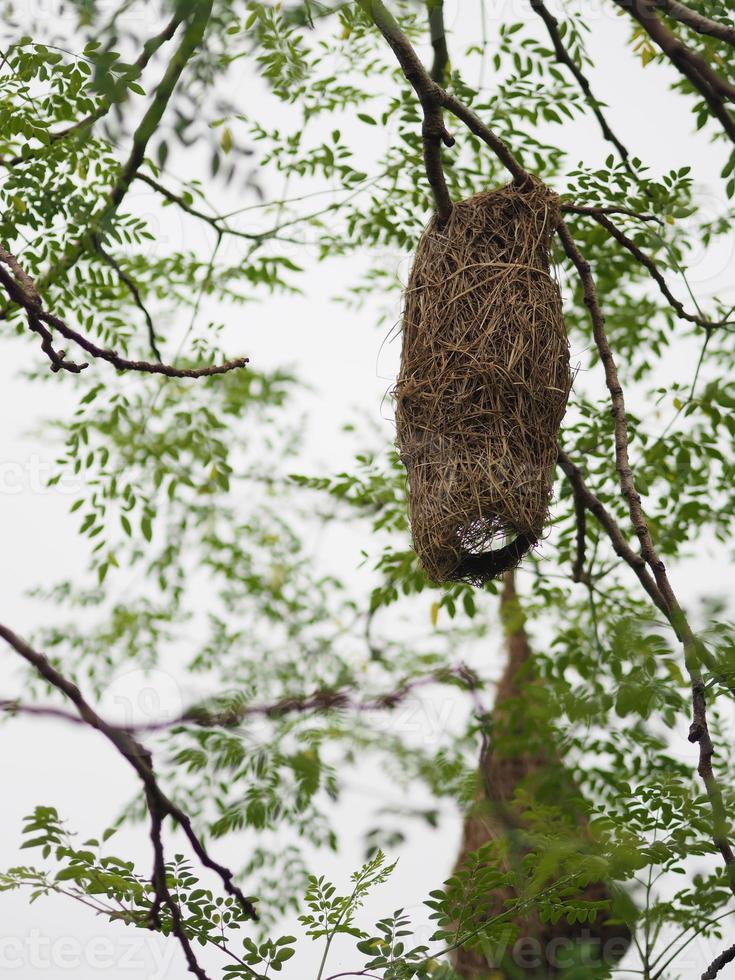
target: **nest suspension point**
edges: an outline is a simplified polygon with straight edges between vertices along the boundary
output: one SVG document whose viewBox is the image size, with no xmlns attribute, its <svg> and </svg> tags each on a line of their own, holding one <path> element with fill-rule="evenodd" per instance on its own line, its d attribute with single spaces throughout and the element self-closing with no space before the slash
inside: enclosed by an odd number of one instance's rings
<svg viewBox="0 0 735 980">
<path fill-rule="evenodd" d="M 398 447 L 408 474 L 410 517 L 414 548 L 431 581 L 440 582 L 465 579 L 478 585 L 516 565 L 542 534 L 547 516 L 557 454 L 557 437 L 571 386 L 568 343 L 558 284 L 550 272 L 549 248 L 558 215 L 558 197 L 536 180 L 530 187 L 508 186 L 457 202 L 444 226 L 433 217 L 419 243 L 406 291 L 401 366 L 395 392 Z"/>
</svg>

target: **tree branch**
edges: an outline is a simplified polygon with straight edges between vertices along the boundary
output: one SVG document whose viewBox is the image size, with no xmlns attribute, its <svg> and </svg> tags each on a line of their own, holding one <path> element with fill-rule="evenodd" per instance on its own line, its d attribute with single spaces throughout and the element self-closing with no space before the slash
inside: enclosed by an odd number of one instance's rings
<svg viewBox="0 0 735 980">
<path fill-rule="evenodd" d="M 602 212 L 593 215 L 600 225 L 617 241 L 632 254 L 637 261 L 646 268 L 664 296 L 670 305 L 681 319 L 694 323 L 709 330 L 725 326 L 733 325 L 735 321 L 729 320 L 711 321 L 699 314 L 694 314 L 687 311 L 684 306 L 671 292 L 664 277 L 654 260 L 647 255 L 620 229 Z"/>
<path fill-rule="evenodd" d="M 727 949 L 716 958 L 702 975 L 701 980 L 714 980 L 724 967 L 735 960 L 735 944 Z"/>
<path fill-rule="evenodd" d="M 723 857 L 731 890 L 735 895 L 735 855 L 729 841 L 729 825 L 720 787 L 712 768 L 713 747 L 708 727 L 701 663 L 709 663 L 708 654 L 693 632 L 671 586 L 665 567 L 656 550 L 635 482 L 629 458 L 629 438 L 624 396 L 614 359 L 605 330 L 605 322 L 590 265 L 580 252 L 565 222 L 560 217 L 557 230 L 566 253 L 576 269 L 582 285 L 585 303 L 589 309 L 595 342 L 604 370 L 611 401 L 614 426 L 616 467 L 622 495 L 628 506 L 630 518 L 641 547 L 641 555 L 650 569 L 665 605 L 664 612 L 683 645 L 685 662 L 692 686 L 692 721 L 688 739 L 699 744 L 698 772 L 704 784 L 711 808 L 713 841 Z"/>
<path fill-rule="evenodd" d="M 713 115 L 719 120 L 729 138 L 735 143 L 735 120 L 725 106 L 725 100 L 735 100 L 735 87 L 712 70 L 705 59 L 687 47 L 658 17 L 649 0 L 613 0 L 619 7 L 629 13 L 638 21 L 654 43 L 663 51 L 678 70 L 685 76 L 704 99 Z"/>
<path fill-rule="evenodd" d="M 706 16 L 676 0 L 657 0 L 658 6 L 669 16 L 700 34 L 714 37 L 735 47 L 735 27 L 720 22 Z"/>
<path fill-rule="evenodd" d="M 581 471 L 560 447 L 558 455 L 558 463 L 572 487 L 575 497 L 597 520 L 608 536 L 615 552 L 633 570 L 647 593 L 659 610 L 668 618 L 668 608 L 654 580 L 649 572 L 645 561 L 642 556 L 631 548 L 618 524 L 599 499 L 586 485 Z"/>
<path fill-rule="evenodd" d="M 587 528 L 586 513 L 586 506 L 584 500 L 573 486 L 573 494 L 575 510 L 576 526 L 576 555 L 572 570 L 572 577 L 575 582 L 582 582 L 584 577 L 584 569 L 586 558 L 586 532 Z"/>
<path fill-rule="evenodd" d="M 53 346 L 53 329 L 80 347 L 93 358 L 106 361 L 119 370 L 161 375 L 172 378 L 189 378 L 194 379 L 222 374 L 245 367 L 248 363 L 248 358 L 239 358 L 216 365 L 198 368 L 179 368 L 163 363 L 127 359 L 112 350 L 99 347 L 85 336 L 69 327 L 63 319 L 45 310 L 35 282 L 22 268 L 15 256 L 0 246 L 0 284 L 4 288 L 11 302 L 24 310 L 30 328 L 42 337 L 42 349 L 49 359 L 54 373 L 63 370 L 73 373 L 79 373 L 89 365 L 66 360 L 65 351 L 55 350 Z M 6 264 L 14 275 L 9 275 L 1 266 Z"/>
<path fill-rule="evenodd" d="M 184 952 L 190 971 L 201 980 L 209 979 L 198 964 L 184 929 L 179 908 L 167 885 L 162 830 L 164 819 L 169 817 L 180 826 L 203 865 L 217 873 L 227 893 L 237 900 L 247 918 L 257 920 L 257 913 L 253 904 L 234 882 L 232 872 L 215 862 L 209 855 L 194 831 L 187 815 L 163 793 L 158 784 L 150 751 L 125 730 L 108 724 L 88 703 L 77 686 L 62 675 L 43 654 L 36 651 L 10 629 L 0 624 L 0 636 L 48 683 L 74 705 L 82 722 L 101 733 L 117 750 L 137 774 L 143 785 L 150 822 L 150 831 L 154 854 L 154 866 L 152 880 L 155 898 L 150 912 L 152 927 L 158 927 L 160 908 L 165 905 L 172 916 L 172 930 Z"/>
<path fill-rule="evenodd" d="M 532 178 L 501 138 L 488 127 L 473 110 L 434 82 L 420 61 L 409 41 L 381 0 L 357 0 L 360 6 L 376 25 L 394 52 L 405 75 L 417 94 L 424 113 L 424 158 L 427 175 L 434 194 L 440 220 L 445 221 L 451 211 L 451 203 L 441 164 L 441 143 L 451 146 L 455 142 L 444 127 L 442 109 L 445 109 L 466 125 L 469 130 L 487 145 L 520 186 L 530 183 Z"/>
<path fill-rule="evenodd" d="M 219 234 L 242 238 L 254 242 L 261 242 L 276 235 L 278 231 L 292 222 L 284 222 L 271 229 L 261 232 L 247 232 L 228 227 L 225 216 L 221 215 L 208 214 L 194 207 L 181 195 L 175 193 L 157 180 L 142 172 L 136 173 L 136 179 L 146 184 L 167 200 L 176 205 L 191 216 L 207 223 Z"/>
<path fill-rule="evenodd" d="M 584 73 L 564 44 L 559 28 L 559 23 L 557 19 L 548 9 L 542 0 L 530 0 L 531 7 L 540 17 L 544 22 L 553 45 L 557 60 L 568 68 L 577 82 L 598 122 L 604 138 L 615 147 L 627 168 L 631 171 L 628 162 L 630 154 L 626 147 L 618 138 L 608 123 L 599 102 L 592 91 L 589 81 Z"/>
<path fill-rule="evenodd" d="M 446 129 L 443 121 L 441 89 L 427 72 L 407 38 L 381 0 L 357 0 L 360 6 L 376 25 L 395 54 L 406 78 L 414 89 L 421 105 L 423 114 L 422 136 L 424 149 L 424 163 L 427 176 L 434 196 L 439 222 L 445 223 L 453 209 L 442 166 L 441 155 L 442 144 L 450 147 L 454 145 L 454 139 Z"/>
<path fill-rule="evenodd" d="M 136 70 L 131 77 L 138 79 L 148 65 L 155 54 L 166 42 L 172 38 L 182 21 L 182 16 L 176 13 L 160 33 L 146 40 L 140 55 L 133 66 Z M 55 144 L 92 127 L 98 121 L 106 115 L 114 103 L 108 98 L 104 98 L 97 109 L 84 118 L 62 129 L 48 133 L 48 140 L 50 144 Z M 22 163 L 29 159 L 29 153 L 22 153 L 13 157 L 0 159 L 0 164 L 6 167 L 12 167 Z"/>
<path fill-rule="evenodd" d="M 110 729 L 114 728 L 125 734 L 136 734 L 160 732 L 187 725 L 210 728 L 234 728 L 248 719 L 256 717 L 275 718 L 314 711 L 352 711 L 360 713 L 395 709 L 417 690 L 430 685 L 444 683 L 462 684 L 468 690 L 476 690 L 480 685 L 480 679 L 464 663 L 454 667 L 442 668 L 420 678 L 402 681 L 395 690 L 360 700 L 355 699 L 349 689 L 321 689 L 309 695 L 294 695 L 269 704 L 250 704 L 243 701 L 228 704 L 206 703 L 193 705 L 175 719 L 121 727 L 106 723 Z M 12 715 L 17 714 L 56 719 L 79 725 L 87 725 L 86 721 L 77 715 L 52 706 L 25 704 L 12 700 L 0 700 L 0 710 Z"/>
<path fill-rule="evenodd" d="M 430 76 L 433 81 L 443 87 L 446 83 L 447 72 L 450 60 L 446 36 L 444 17 L 444 0 L 426 0 L 428 9 L 430 34 L 434 55 Z"/>
</svg>

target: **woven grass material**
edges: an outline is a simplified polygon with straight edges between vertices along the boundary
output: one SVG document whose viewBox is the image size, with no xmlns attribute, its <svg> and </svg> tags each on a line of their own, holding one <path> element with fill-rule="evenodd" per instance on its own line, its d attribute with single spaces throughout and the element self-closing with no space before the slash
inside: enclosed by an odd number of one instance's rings
<svg viewBox="0 0 735 980">
<path fill-rule="evenodd" d="M 406 291 L 401 368 L 395 391 L 398 448 L 408 473 L 410 516 L 414 548 L 429 578 L 435 582 L 463 579 L 479 584 L 514 566 L 542 534 L 547 516 L 557 452 L 555 443 L 571 386 L 568 343 L 558 285 L 550 273 L 549 244 L 558 215 L 558 197 L 536 181 L 529 190 L 511 185 L 456 203 L 444 227 L 432 218 L 419 243 Z M 502 548 L 494 547 L 502 537 L 511 541 Z"/>
<path fill-rule="evenodd" d="M 588 823 L 579 791 L 557 750 L 549 725 L 534 709 L 533 689 L 539 683 L 534 674 L 533 657 L 511 571 L 506 577 L 500 604 L 506 632 L 507 663 L 497 689 L 493 712 L 491 743 L 480 759 L 478 797 L 466 816 L 457 869 L 462 867 L 467 855 L 493 840 L 505 855 L 504 870 L 517 866 L 527 851 L 523 840 L 525 827 L 521 801 L 533 800 L 557 813 L 546 830 L 550 834 L 570 835 L 566 841 L 576 840 L 583 853 L 589 842 Z M 590 922 L 569 924 L 564 916 L 557 923 L 543 922 L 536 913 L 527 913 L 512 919 L 518 937 L 498 962 L 490 963 L 477 948 L 460 948 L 451 953 L 452 966 L 463 980 L 516 980 L 521 977 L 538 979 L 562 976 L 564 963 L 576 949 L 588 945 L 588 961 L 614 963 L 621 959 L 631 942 L 631 933 L 623 923 L 612 921 L 610 912 L 600 912 Z M 487 919 L 500 915 L 518 897 L 510 887 L 494 889 L 487 897 Z M 605 881 L 592 881 L 575 896 L 587 902 L 608 902 L 612 895 Z"/>
</svg>

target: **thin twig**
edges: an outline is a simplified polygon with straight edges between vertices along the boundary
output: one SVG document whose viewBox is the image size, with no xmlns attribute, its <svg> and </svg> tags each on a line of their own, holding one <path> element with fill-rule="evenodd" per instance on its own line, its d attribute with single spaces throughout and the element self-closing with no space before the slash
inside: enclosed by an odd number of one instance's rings
<svg viewBox="0 0 735 980">
<path fill-rule="evenodd" d="M 116 273 L 118 277 L 131 294 L 136 305 L 143 314 L 146 322 L 150 348 L 157 361 L 161 363 L 163 359 L 157 344 L 156 333 L 152 318 L 143 300 L 137 284 L 134 279 L 125 272 L 113 255 L 106 250 L 96 235 L 93 239 L 95 248 L 103 259 Z"/>
<path fill-rule="evenodd" d="M 616 553 L 635 573 L 647 593 L 658 609 L 668 617 L 668 608 L 653 578 L 648 571 L 646 563 L 642 556 L 634 551 L 627 542 L 625 536 L 614 518 L 599 499 L 587 486 L 581 471 L 563 450 L 559 447 L 558 464 L 571 484 L 575 496 L 596 519 L 606 533 Z"/>
<path fill-rule="evenodd" d="M 542 0 L 530 0 L 531 7 L 540 17 L 544 22 L 553 45 L 557 60 L 568 68 L 577 82 L 598 122 L 604 138 L 615 147 L 627 169 L 633 172 L 628 162 L 630 153 L 611 128 L 601 108 L 602 103 L 596 98 L 592 90 L 588 79 L 567 48 L 564 44 L 559 28 L 559 21 L 548 9 Z"/>
<path fill-rule="evenodd" d="M 576 555 L 572 570 L 572 577 L 575 582 L 582 582 L 585 575 L 586 547 L 586 516 L 587 510 L 585 500 L 572 484 L 575 509 L 576 527 Z"/>
<path fill-rule="evenodd" d="M 710 330 L 716 328 L 733 325 L 735 321 L 727 319 L 716 321 L 709 320 L 698 313 L 691 313 L 686 310 L 683 304 L 672 293 L 663 275 L 654 260 L 644 252 L 616 225 L 603 213 L 596 213 L 593 218 L 640 263 L 649 273 L 670 305 L 681 319 L 691 322 Z"/>
<path fill-rule="evenodd" d="M 663 220 L 656 215 L 627 208 L 618 206 L 603 206 L 572 204 L 568 202 L 561 203 L 561 211 L 569 213 L 590 215 L 596 217 L 599 215 L 622 215 L 635 218 L 645 222 L 653 222 L 663 226 Z"/>
</svg>

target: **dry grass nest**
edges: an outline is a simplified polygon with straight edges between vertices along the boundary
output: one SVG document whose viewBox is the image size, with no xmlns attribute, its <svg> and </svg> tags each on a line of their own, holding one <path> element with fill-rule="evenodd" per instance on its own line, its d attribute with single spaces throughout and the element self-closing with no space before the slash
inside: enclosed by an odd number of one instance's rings
<svg viewBox="0 0 735 980">
<path fill-rule="evenodd" d="M 457 202 L 443 227 L 433 217 L 419 243 L 406 291 L 401 368 L 395 391 L 398 447 L 408 474 L 410 519 L 415 550 L 431 581 L 465 580 L 480 584 L 514 566 L 540 538 L 546 522 L 557 452 L 557 436 L 571 386 L 568 343 L 558 284 L 550 272 L 549 245 L 559 213 L 557 196 L 538 181 L 522 189 L 511 185 Z"/>
</svg>

